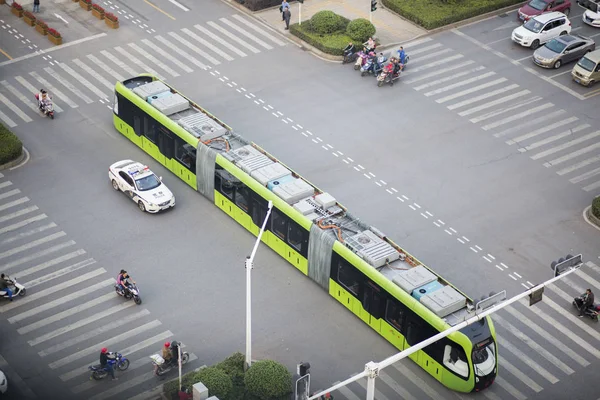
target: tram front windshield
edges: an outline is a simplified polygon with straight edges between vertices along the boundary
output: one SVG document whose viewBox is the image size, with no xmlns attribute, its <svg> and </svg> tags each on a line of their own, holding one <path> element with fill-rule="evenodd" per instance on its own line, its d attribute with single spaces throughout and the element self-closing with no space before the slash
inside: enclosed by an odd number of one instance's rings
<svg viewBox="0 0 600 400">
<path fill-rule="evenodd" d="M 474 345 L 472 355 L 472 359 L 476 376 L 486 376 L 494 371 L 496 364 L 496 351 L 495 344 L 491 336 L 489 338 Z"/>
</svg>

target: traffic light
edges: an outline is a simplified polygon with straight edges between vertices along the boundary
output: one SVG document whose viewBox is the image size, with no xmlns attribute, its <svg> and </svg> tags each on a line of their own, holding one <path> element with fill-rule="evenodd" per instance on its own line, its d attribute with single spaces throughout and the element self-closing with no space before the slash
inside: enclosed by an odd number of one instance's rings
<svg viewBox="0 0 600 400">
<path fill-rule="evenodd" d="M 372 12 L 376 11 L 377 7 L 377 1 L 375 0 L 371 0 L 371 12 Z"/>
<path fill-rule="evenodd" d="M 310 363 L 306 362 L 302 362 L 299 364 L 297 364 L 297 372 L 300 377 L 302 377 L 309 374 L 310 372 Z"/>
<path fill-rule="evenodd" d="M 561 258 L 557 261 L 553 261 L 551 264 L 551 268 L 553 271 L 555 277 L 568 270 L 574 268 L 579 268 L 582 264 L 582 257 L 581 253 L 576 256 L 569 254 L 565 258 Z"/>
</svg>

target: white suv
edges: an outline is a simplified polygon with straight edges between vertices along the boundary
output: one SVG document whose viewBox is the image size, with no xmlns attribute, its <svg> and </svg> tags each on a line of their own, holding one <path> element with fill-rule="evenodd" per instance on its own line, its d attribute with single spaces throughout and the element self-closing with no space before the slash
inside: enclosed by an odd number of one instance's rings
<svg viewBox="0 0 600 400">
<path fill-rule="evenodd" d="M 522 26 L 514 29 L 511 36 L 513 41 L 525 47 L 529 47 L 533 49 L 537 49 L 541 45 L 561 35 L 569 34 L 572 28 L 571 23 L 565 14 L 558 12 L 550 12 L 533 17 Z"/>
</svg>

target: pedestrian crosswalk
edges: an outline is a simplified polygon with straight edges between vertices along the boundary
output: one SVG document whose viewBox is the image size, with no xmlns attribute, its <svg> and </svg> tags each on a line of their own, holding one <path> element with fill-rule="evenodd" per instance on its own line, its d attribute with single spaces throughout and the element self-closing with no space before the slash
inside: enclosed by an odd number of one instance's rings
<svg viewBox="0 0 600 400">
<path fill-rule="evenodd" d="M 52 60 L 49 65 L 33 71 L 23 73 L 0 81 L 0 121 L 11 128 L 23 123 L 31 122 L 38 112 L 34 97 L 40 87 L 44 87 L 53 95 L 55 112 L 62 113 L 66 109 L 99 102 L 108 105 L 114 89 L 114 83 L 142 73 L 150 73 L 163 79 L 173 78 L 199 70 L 206 70 L 214 66 L 259 54 L 286 45 L 275 34 L 270 32 L 244 17 L 235 14 L 227 17 L 156 36 L 98 51 L 63 62 Z"/>
<path fill-rule="evenodd" d="M 162 343 L 173 338 L 174 334 L 155 318 L 149 310 L 117 295 L 114 290 L 115 279 L 103 267 L 63 231 L 9 180 L 0 172 L 0 256 L 1 272 L 15 278 L 26 287 L 26 294 L 11 302 L 0 298 L 0 319 L 8 329 L 19 335 L 36 351 L 39 358 L 31 361 L 37 364 L 43 363 L 58 376 L 73 393 L 72 399 L 148 399 L 148 387 L 156 387 L 163 383 L 153 375 L 153 367 L 149 356 L 160 351 Z M 110 386 L 89 379 L 88 365 L 98 364 L 99 352 L 102 346 L 121 353 L 131 361 L 129 369 L 120 373 L 122 381 Z M 191 362 L 198 359 L 189 349 Z"/>
<path fill-rule="evenodd" d="M 588 287 L 600 287 L 600 266 L 588 261 L 580 270 L 545 288 L 542 302 L 532 306 L 524 299 L 492 315 L 497 334 L 499 361 L 499 374 L 494 384 L 478 395 L 491 400 L 525 400 L 536 394 L 556 390 L 555 384 L 597 362 L 600 358 L 600 337 L 597 331 L 598 323 L 586 318 L 579 318 L 577 311 L 572 304 L 573 298 L 585 292 Z M 449 391 L 428 375 L 414 373 L 420 369 L 410 360 L 403 360 L 381 371 L 376 383 L 375 399 L 381 400 L 468 399 L 466 395 Z M 336 399 L 357 400 L 366 398 L 366 380 L 362 379 L 332 393 Z"/>
<path fill-rule="evenodd" d="M 541 96 L 537 95 L 493 71 L 438 43 L 428 37 L 403 46 L 412 59 L 401 77 L 401 82 L 479 127 L 518 151 L 527 154 L 531 160 L 540 162 L 543 166 L 553 169 L 558 175 L 567 177 L 570 183 L 576 184 L 585 191 L 596 194 L 600 193 L 600 125 L 587 118 L 583 120 Z"/>
</svg>

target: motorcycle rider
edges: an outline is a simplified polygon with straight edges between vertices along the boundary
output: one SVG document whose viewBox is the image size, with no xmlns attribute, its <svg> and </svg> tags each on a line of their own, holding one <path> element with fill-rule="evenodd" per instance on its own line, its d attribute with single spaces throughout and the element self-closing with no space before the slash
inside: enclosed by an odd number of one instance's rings
<svg viewBox="0 0 600 400">
<path fill-rule="evenodd" d="M 365 51 L 367 54 L 373 51 L 375 51 L 376 45 L 376 44 L 372 37 L 369 37 L 369 38 L 365 45 Z"/>
<path fill-rule="evenodd" d="M 106 369 L 111 376 L 113 381 L 114 380 L 118 380 L 118 378 L 116 378 L 114 373 L 113 362 L 109 362 L 109 361 L 113 361 L 116 359 L 116 355 L 113 353 L 109 353 L 107 347 L 106 349 L 105 347 L 101 349 L 100 359 L 100 363 L 101 367 Z"/>
<path fill-rule="evenodd" d="M 405 62 L 406 54 L 402 46 L 401 45 L 398 51 L 398 57 L 400 61 L 401 64 L 404 64 Z"/>
<path fill-rule="evenodd" d="M 165 342 L 163 347 L 162 350 L 162 354 L 161 354 L 164 361 L 164 366 L 165 368 L 169 366 L 172 363 L 173 355 L 171 348 L 171 343 L 169 342 Z M 159 366 L 158 364 L 155 364 L 154 369 L 154 373 L 156 376 Z"/>
<path fill-rule="evenodd" d="M 588 308 L 593 306 L 594 302 L 594 295 L 591 290 L 590 288 L 586 289 L 586 293 L 582 296 L 582 301 L 580 309 L 579 317 L 583 317 L 584 313 Z"/>
<path fill-rule="evenodd" d="M 355 49 L 355 47 L 352 42 L 348 42 L 350 43 L 343 49 L 343 56 L 346 57 L 347 57 L 354 53 Z"/>
<path fill-rule="evenodd" d="M 13 297 L 13 295 L 12 291 L 9 286 L 13 283 L 12 282 L 8 276 L 3 273 L 0 276 L 0 291 L 5 291 L 11 301 L 13 301 L 12 295 Z"/>
<path fill-rule="evenodd" d="M 395 58 L 392 58 L 393 67 L 393 71 L 392 76 L 394 78 L 398 76 L 402 68 L 402 64 L 401 64 L 399 59 Z"/>
<path fill-rule="evenodd" d="M 40 93 L 37 95 L 39 104 L 38 105 L 40 110 L 43 111 L 47 105 L 51 103 L 51 98 L 48 94 L 46 90 L 42 88 L 41 90 L 40 88 Z"/>
<path fill-rule="evenodd" d="M 126 271 L 122 269 L 119 274 L 117 278 L 117 284 L 121 292 L 124 293 L 126 288 L 128 289 L 132 284 L 135 284 L 135 282 L 129 275 Z"/>
</svg>

